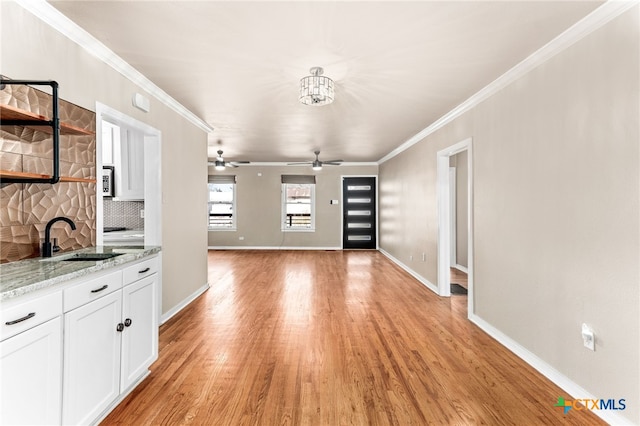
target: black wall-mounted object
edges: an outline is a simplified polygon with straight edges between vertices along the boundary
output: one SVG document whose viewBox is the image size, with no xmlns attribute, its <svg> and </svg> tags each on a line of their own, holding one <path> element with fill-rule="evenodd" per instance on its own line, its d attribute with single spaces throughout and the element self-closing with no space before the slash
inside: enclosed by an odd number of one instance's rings
<svg viewBox="0 0 640 426">
<path fill-rule="evenodd" d="M 0 79 L 0 89 L 4 88 L 6 84 L 17 85 L 30 85 L 51 86 L 52 90 L 52 116 L 50 120 L 33 120 L 11 119 L 4 119 L 0 117 L 0 125 L 35 126 L 41 126 L 46 125 L 51 127 L 53 139 L 52 174 L 51 178 L 11 177 L 0 177 L 0 183 L 47 183 L 54 184 L 58 182 L 60 178 L 60 156 L 59 149 L 60 143 L 59 139 L 60 131 L 59 112 L 58 83 L 55 81 L 29 80 L 18 80 Z"/>
</svg>

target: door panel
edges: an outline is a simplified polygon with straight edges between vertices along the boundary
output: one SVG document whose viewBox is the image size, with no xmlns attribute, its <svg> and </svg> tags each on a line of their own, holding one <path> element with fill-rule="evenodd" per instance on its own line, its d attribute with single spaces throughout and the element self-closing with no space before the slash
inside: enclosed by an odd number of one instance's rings
<svg viewBox="0 0 640 426">
<path fill-rule="evenodd" d="M 377 248 L 376 235 L 377 228 L 376 223 L 376 181 L 375 177 L 345 177 L 343 180 L 343 249 L 373 249 Z"/>
<path fill-rule="evenodd" d="M 63 424 L 88 424 L 112 403 L 120 393 L 120 369 L 121 333 L 116 329 L 122 318 L 122 291 L 118 290 L 71 311 L 65 314 L 64 341 L 63 406 Z"/>
<path fill-rule="evenodd" d="M 125 329 L 122 337 L 121 389 L 126 390 L 144 374 L 153 361 L 157 360 L 158 345 L 157 304 L 156 300 L 158 283 L 157 274 L 154 274 L 123 288 L 123 314 Z"/>
<path fill-rule="evenodd" d="M 0 425 L 52 425 L 61 423 L 62 379 L 62 335 L 61 316 L 0 342 L 0 363 L 2 375 L 0 395 Z"/>
</svg>

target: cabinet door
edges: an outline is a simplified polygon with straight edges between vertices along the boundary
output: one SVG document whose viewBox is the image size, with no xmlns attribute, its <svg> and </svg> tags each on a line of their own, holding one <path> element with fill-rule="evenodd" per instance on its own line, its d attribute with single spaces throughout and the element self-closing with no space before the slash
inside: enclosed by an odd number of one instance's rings
<svg viewBox="0 0 640 426">
<path fill-rule="evenodd" d="M 64 361 L 63 424 L 87 424 L 94 420 L 119 394 L 121 335 L 116 326 L 121 323 L 122 291 L 119 290 L 80 307 L 65 314 Z"/>
<path fill-rule="evenodd" d="M 0 343 L 0 369 L 2 373 L 0 403 L 0 424 L 11 425 L 35 425 L 39 424 L 48 425 L 59 424 L 61 419 L 62 379 L 62 338 L 61 317 L 57 317 L 49 321 L 19 334 Z"/>
<path fill-rule="evenodd" d="M 142 133 L 126 128 L 121 128 L 120 141 L 114 145 L 114 152 L 116 187 L 115 185 L 116 198 L 123 200 L 144 200 L 144 142 Z"/>
<path fill-rule="evenodd" d="M 114 148 L 115 144 L 119 143 L 120 137 L 120 128 L 117 126 L 109 122 L 103 120 L 101 123 L 102 129 L 102 137 L 101 141 L 102 145 L 102 161 L 103 165 L 114 165 Z"/>
<path fill-rule="evenodd" d="M 122 334 L 122 367 L 121 386 L 124 391 L 146 372 L 151 363 L 157 359 L 158 351 L 158 322 L 157 305 L 158 283 L 157 273 L 123 287 L 123 314 L 125 330 Z"/>
</svg>

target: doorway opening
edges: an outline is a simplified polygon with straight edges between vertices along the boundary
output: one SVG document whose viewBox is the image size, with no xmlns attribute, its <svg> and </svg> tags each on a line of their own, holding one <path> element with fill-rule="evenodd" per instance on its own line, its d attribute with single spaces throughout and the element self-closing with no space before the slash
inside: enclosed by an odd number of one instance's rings
<svg viewBox="0 0 640 426">
<path fill-rule="evenodd" d="M 143 149 L 138 152 L 143 152 L 143 166 L 144 232 L 144 245 L 162 245 L 161 210 L 161 131 L 150 126 L 101 103 L 96 102 L 96 173 L 98 182 L 102 182 L 102 172 L 104 163 L 103 154 L 103 137 L 115 128 L 120 127 L 131 133 L 131 141 L 136 144 L 143 145 Z M 96 202 L 96 245 L 104 245 L 104 206 L 103 197 L 98 196 Z"/>
<path fill-rule="evenodd" d="M 467 316 L 473 315 L 474 309 L 473 284 L 473 194 L 472 139 L 470 138 L 437 152 L 437 193 L 438 215 L 438 295 L 446 297 L 452 296 L 452 273 L 461 272 L 455 275 L 456 279 L 462 281 L 466 274 L 466 282 L 454 282 L 467 291 Z M 467 173 L 458 173 L 457 170 L 465 170 Z M 452 163 L 456 169 L 456 174 L 452 169 Z M 462 291 L 456 287 L 453 292 Z M 456 192 L 456 187 L 462 188 Z M 457 221 L 461 226 L 456 226 Z"/>
</svg>

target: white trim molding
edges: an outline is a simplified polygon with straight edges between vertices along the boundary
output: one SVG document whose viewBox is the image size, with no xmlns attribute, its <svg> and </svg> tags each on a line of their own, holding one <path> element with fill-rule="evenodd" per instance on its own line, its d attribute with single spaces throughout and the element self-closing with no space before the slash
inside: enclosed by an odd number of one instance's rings
<svg viewBox="0 0 640 426">
<path fill-rule="evenodd" d="M 213 127 L 189 110 L 129 64 L 110 49 L 55 8 L 44 0 L 24 0 L 16 3 L 83 48 L 89 53 L 114 69 L 164 104 L 207 133 L 213 132 Z"/>
<path fill-rule="evenodd" d="M 468 268 L 464 266 L 459 264 L 454 264 L 456 265 L 452 265 L 452 267 L 460 271 L 468 274 Z"/>
<path fill-rule="evenodd" d="M 493 326 L 475 314 L 470 314 L 468 318 L 482 330 L 516 355 L 552 382 L 568 393 L 572 398 L 579 399 L 590 399 L 594 400 L 598 398 L 587 391 L 554 368 L 549 364 Z M 592 410 L 593 413 L 609 424 L 614 425 L 633 425 L 633 422 L 614 412 L 606 410 Z"/>
<path fill-rule="evenodd" d="M 274 166 L 302 167 L 310 168 L 312 164 L 291 164 L 287 162 L 251 162 L 246 164 L 242 164 L 242 167 L 251 167 Z M 342 162 L 339 166 L 378 166 L 378 162 Z M 328 168 L 333 166 L 325 166 Z"/>
<path fill-rule="evenodd" d="M 283 246 L 208 246 L 208 250 L 297 250 L 320 251 L 341 251 L 343 247 L 317 247 Z"/>
<path fill-rule="evenodd" d="M 160 319 L 160 325 L 162 325 L 172 318 L 196 299 L 210 288 L 210 284 L 207 283 L 198 289 L 193 293 L 186 298 L 181 302 L 162 315 Z"/>
<path fill-rule="evenodd" d="M 438 287 L 422 276 L 410 268 L 405 264 L 393 256 L 389 253 L 382 249 L 378 249 L 378 251 L 413 277 L 421 283 L 430 290 L 437 294 L 438 294 Z"/>
<path fill-rule="evenodd" d="M 588 15 L 569 28 L 479 91 L 399 146 L 378 161 L 381 164 L 393 158 L 470 110 L 540 65 L 631 8 L 638 4 L 638 0 L 630 1 L 623 1 L 611 0 L 604 3 Z"/>
</svg>

